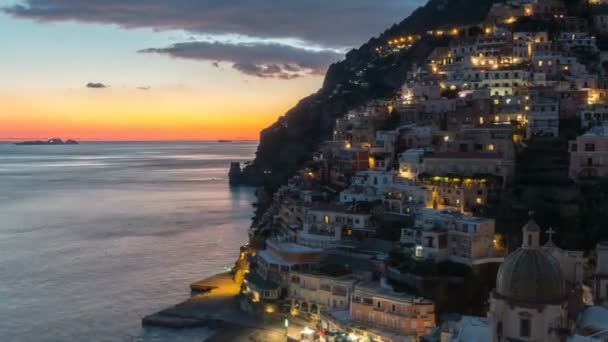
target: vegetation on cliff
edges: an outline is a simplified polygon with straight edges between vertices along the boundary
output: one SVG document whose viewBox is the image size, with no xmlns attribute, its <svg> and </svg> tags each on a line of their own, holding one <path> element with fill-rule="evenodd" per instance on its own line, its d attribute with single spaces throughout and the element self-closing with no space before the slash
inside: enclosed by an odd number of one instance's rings
<svg viewBox="0 0 608 342">
<path fill-rule="evenodd" d="M 370 40 L 359 48 L 348 52 L 344 60 L 330 66 L 321 89 L 316 93 L 303 99 L 276 122 L 261 132 L 260 143 L 255 160 L 242 171 L 236 183 L 262 186 L 270 192 L 279 185 L 284 183 L 289 176 L 311 158 L 312 154 L 323 140 L 330 138 L 336 118 L 344 115 L 347 111 L 374 99 L 390 97 L 400 88 L 413 64 L 421 65 L 430 52 L 437 46 L 447 45 L 448 39 L 425 37 L 403 52 L 386 56 L 379 56 L 374 51 L 375 47 L 382 46 L 392 37 L 408 34 L 418 34 L 440 27 L 447 28 L 456 25 L 476 24 L 484 18 L 494 0 L 431 0 L 424 6 L 419 8 L 403 21 L 394 25 L 379 36 Z"/>
</svg>

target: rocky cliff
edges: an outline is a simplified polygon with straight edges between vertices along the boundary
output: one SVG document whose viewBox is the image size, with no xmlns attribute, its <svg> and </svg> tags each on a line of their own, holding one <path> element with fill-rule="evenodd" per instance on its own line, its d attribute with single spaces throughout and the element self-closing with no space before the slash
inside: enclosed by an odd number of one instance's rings
<svg viewBox="0 0 608 342">
<path fill-rule="evenodd" d="M 272 125 L 261 132 L 260 141 L 255 160 L 243 169 L 241 173 L 233 173 L 231 178 L 232 184 L 245 184 L 263 186 L 270 190 L 281 184 L 306 161 L 310 160 L 312 154 L 317 148 L 320 142 L 330 138 L 336 118 L 344 115 L 347 111 L 374 99 L 392 97 L 400 87 L 413 64 L 421 65 L 430 52 L 437 46 L 447 45 L 447 39 L 424 36 L 409 49 L 387 56 L 381 57 L 374 53 L 374 48 L 385 45 L 390 38 L 411 34 L 423 34 L 428 30 L 440 28 L 449 28 L 455 25 L 478 24 L 485 16 L 494 0 L 431 0 L 424 6 L 419 8 L 404 20 L 388 29 L 378 37 L 371 39 L 360 47 L 347 53 L 344 60 L 329 67 L 322 88 L 316 93 L 305 98 Z"/>
</svg>

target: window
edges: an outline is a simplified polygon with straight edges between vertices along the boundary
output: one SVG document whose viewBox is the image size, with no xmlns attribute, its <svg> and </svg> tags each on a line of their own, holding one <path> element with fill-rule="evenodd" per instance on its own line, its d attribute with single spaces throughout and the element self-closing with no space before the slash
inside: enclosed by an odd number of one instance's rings
<svg viewBox="0 0 608 342">
<path fill-rule="evenodd" d="M 376 307 L 379 309 L 381 309 L 381 302 L 379 301 L 377 302 L 376 303 Z"/>
<path fill-rule="evenodd" d="M 391 306 L 391 310 L 394 314 L 396 311 L 396 306 L 397 305 L 393 304 Z"/>
<path fill-rule="evenodd" d="M 326 224 L 330 223 L 330 217 L 326 215 L 325 214 L 323 221 L 324 219 L 324 221 Z"/>
<path fill-rule="evenodd" d="M 531 335 L 531 320 L 527 318 L 521 318 L 520 321 L 520 337 L 530 337 Z"/>
<path fill-rule="evenodd" d="M 585 146 L 585 151 L 588 152 L 594 152 L 595 150 L 595 144 L 590 143 L 586 143 Z"/>
</svg>

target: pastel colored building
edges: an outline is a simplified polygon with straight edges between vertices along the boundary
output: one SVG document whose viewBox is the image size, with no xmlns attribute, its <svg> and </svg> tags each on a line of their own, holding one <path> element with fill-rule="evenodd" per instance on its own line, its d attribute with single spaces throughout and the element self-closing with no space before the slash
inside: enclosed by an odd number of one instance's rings
<svg viewBox="0 0 608 342">
<path fill-rule="evenodd" d="M 570 161 L 569 174 L 570 178 L 576 181 L 597 178 L 608 177 L 608 126 L 598 126 L 592 128 L 584 134 L 580 136 L 574 141 L 569 141 Z"/>
<path fill-rule="evenodd" d="M 364 283 L 356 285 L 352 297 L 350 312 L 354 322 L 380 330 L 384 330 L 394 333 L 406 336 L 420 336 L 430 332 L 435 326 L 435 310 L 434 303 L 427 299 L 410 295 L 398 293 L 389 288 L 380 285 L 376 283 Z"/>
</svg>

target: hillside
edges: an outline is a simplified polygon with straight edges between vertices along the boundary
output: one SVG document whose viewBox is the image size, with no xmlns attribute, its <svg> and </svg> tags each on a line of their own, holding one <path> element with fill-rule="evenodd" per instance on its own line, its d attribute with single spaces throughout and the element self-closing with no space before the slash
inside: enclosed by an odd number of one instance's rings
<svg viewBox="0 0 608 342">
<path fill-rule="evenodd" d="M 330 137 L 335 119 L 343 115 L 348 111 L 373 99 L 390 97 L 400 88 L 413 64 L 420 65 L 434 48 L 438 46 L 447 45 L 447 39 L 424 36 L 409 49 L 398 53 L 380 57 L 374 52 L 375 48 L 383 45 L 392 37 L 410 34 L 420 34 L 432 29 L 448 28 L 454 25 L 476 24 L 484 18 L 494 0 L 430 0 L 426 5 L 417 9 L 407 18 L 383 32 L 379 37 L 373 38 L 359 48 L 349 52 L 344 60 L 330 66 L 321 89 L 316 93 L 303 99 L 276 122 L 261 132 L 259 145 L 255 160 L 244 169 L 243 173 L 230 179 L 235 184 L 263 185 L 270 191 L 283 182 L 305 162 L 310 159 L 320 142 Z"/>
</svg>

